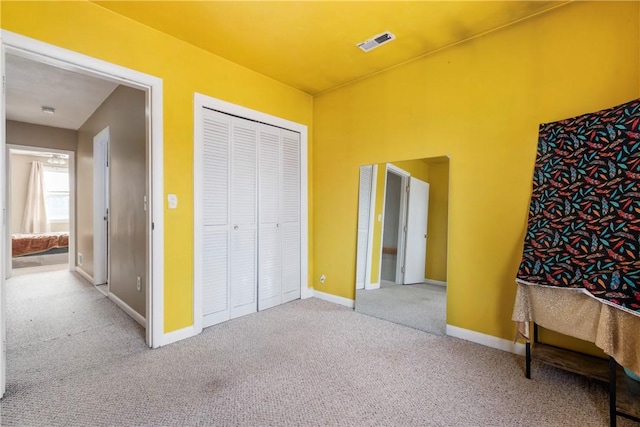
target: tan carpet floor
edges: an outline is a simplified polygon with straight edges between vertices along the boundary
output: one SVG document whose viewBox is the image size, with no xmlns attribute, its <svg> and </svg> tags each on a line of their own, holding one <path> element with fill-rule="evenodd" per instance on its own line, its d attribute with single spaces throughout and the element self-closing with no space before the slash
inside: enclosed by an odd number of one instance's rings
<svg viewBox="0 0 640 427">
<path fill-rule="evenodd" d="M 132 425 L 165 426 L 426 426 L 608 426 L 606 386 L 540 364 L 533 364 L 533 380 L 524 379 L 522 357 L 452 338 L 437 336 L 354 312 L 350 309 L 316 299 L 300 300 L 209 328 L 200 335 L 153 351 L 144 347 L 142 329 L 99 292 L 69 272 L 61 271 L 12 278 L 8 282 L 8 388 L 6 397 L 0 402 L 0 423 L 4 426 L 127 426 Z M 632 426 L 631 422 L 619 419 L 619 426 Z"/>
<path fill-rule="evenodd" d="M 441 336 L 446 335 L 446 287 L 430 284 L 423 284 L 401 285 L 390 282 L 382 281 L 380 289 L 366 290 L 356 290 L 355 310 L 360 313 L 372 316 Z"/>
</svg>

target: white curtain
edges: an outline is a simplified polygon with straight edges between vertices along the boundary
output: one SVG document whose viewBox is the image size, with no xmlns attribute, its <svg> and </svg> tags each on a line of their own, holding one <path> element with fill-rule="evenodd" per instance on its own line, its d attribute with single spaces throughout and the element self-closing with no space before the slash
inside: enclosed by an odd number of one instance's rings
<svg viewBox="0 0 640 427">
<path fill-rule="evenodd" d="M 47 219 L 45 197 L 44 174 L 43 163 L 35 161 L 32 164 L 30 177 L 28 185 L 27 195 L 22 225 L 22 233 L 42 233 L 50 231 L 49 223 Z"/>
</svg>

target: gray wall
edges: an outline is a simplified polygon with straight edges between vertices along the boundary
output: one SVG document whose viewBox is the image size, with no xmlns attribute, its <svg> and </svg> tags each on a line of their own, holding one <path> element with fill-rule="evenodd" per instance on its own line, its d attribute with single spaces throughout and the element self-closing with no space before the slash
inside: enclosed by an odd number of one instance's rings
<svg viewBox="0 0 640 427">
<path fill-rule="evenodd" d="M 93 276 L 93 138 L 106 127 L 110 127 L 110 278 L 110 291 L 142 316 L 146 317 L 146 212 L 143 207 L 143 198 L 146 193 L 146 145 L 145 94 L 140 90 L 119 86 L 81 127 L 78 132 L 77 173 L 77 189 L 78 211 L 77 220 L 78 252 L 83 254 L 84 261 L 81 269 Z M 141 292 L 136 289 L 136 276 L 141 276 L 142 284 Z"/>
<path fill-rule="evenodd" d="M 394 173 L 387 172 L 387 176 L 384 213 L 383 236 L 383 247 L 397 249 L 398 245 L 398 239 L 400 212 L 400 204 L 402 188 L 402 178 Z M 381 279 L 393 282 L 395 282 L 396 278 L 397 255 L 383 253 L 381 259 Z"/>
<path fill-rule="evenodd" d="M 398 244 L 398 239 L 400 212 L 400 207 L 402 178 L 394 173 L 387 172 L 387 179 L 385 200 L 384 215 L 383 247 L 397 248 Z"/>
<path fill-rule="evenodd" d="M 74 130 L 57 128 L 7 120 L 6 125 L 6 142 L 10 144 L 30 146 L 56 149 L 72 151 L 76 152 L 77 142 L 77 132 Z"/>
</svg>

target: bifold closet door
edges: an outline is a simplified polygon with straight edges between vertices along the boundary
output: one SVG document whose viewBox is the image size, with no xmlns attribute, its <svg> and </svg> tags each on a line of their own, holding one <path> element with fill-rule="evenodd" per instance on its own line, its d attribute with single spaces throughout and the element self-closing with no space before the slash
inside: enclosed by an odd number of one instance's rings
<svg viewBox="0 0 640 427">
<path fill-rule="evenodd" d="M 260 125 L 258 133 L 259 137 L 259 160 L 258 164 L 259 176 L 259 207 L 258 282 L 258 310 L 267 309 L 282 303 L 282 268 L 280 211 L 281 207 L 281 129 L 266 125 Z"/>
<path fill-rule="evenodd" d="M 202 286 L 203 326 L 206 327 L 229 319 L 229 231 L 229 177 L 230 147 L 232 124 L 232 117 L 204 109 L 203 114 L 202 132 L 203 136 L 203 159 L 203 177 L 202 194 L 198 195 L 202 201 L 202 230 L 195 230 L 202 235 L 202 250 L 200 254 L 202 269 Z"/>
<path fill-rule="evenodd" d="M 282 188 L 281 232 L 282 238 L 282 303 L 301 298 L 301 238 L 300 231 L 301 227 L 300 208 L 300 134 L 296 132 L 281 129 L 282 141 L 281 174 Z"/>
<path fill-rule="evenodd" d="M 301 273 L 300 194 L 300 137 L 298 133 L 213 111 L 203 109 L 203 151 L 202 156 L 203 182 L 201 198 L 203 208 L 201 229 L 195 231 L 202 235 L 201 268 L 204 327 L 300 298 Z"/>
<path fill-rule="evenodd" d="M 257 131 L 258 123 L 244 119 L 232 118 L 230 185 L 230 249 L 229 253 L 230 285 L 230 318 L 242 316 L 257 311 L 257 267 L 256 263 L 257 233 Z"/>
<path fill-rule="evenodd" d="M 203 226 L 201 231 L 203 243 L 202 254 L 203 327 L 207 326 L 257 311 L 257 262 L 257 123 L 205 109 L 203 113 L 203 182 L 202 207 Z"/>
</svg>

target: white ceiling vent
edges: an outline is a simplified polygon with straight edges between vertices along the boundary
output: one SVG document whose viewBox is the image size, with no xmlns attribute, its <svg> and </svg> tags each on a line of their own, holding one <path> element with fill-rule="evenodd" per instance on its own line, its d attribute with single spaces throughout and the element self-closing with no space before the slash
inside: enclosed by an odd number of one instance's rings
<svg viewBox="0 0 640 427">
<path fill-rule="evenodd" d="M 377 35 L 363 42 L 357 44 L 357 48 L 358 47 L 365 52 L 367 52 L 383 44 L 385 44 L 395 39 L 395 35 L 388 31 Z"/>
</svg>

